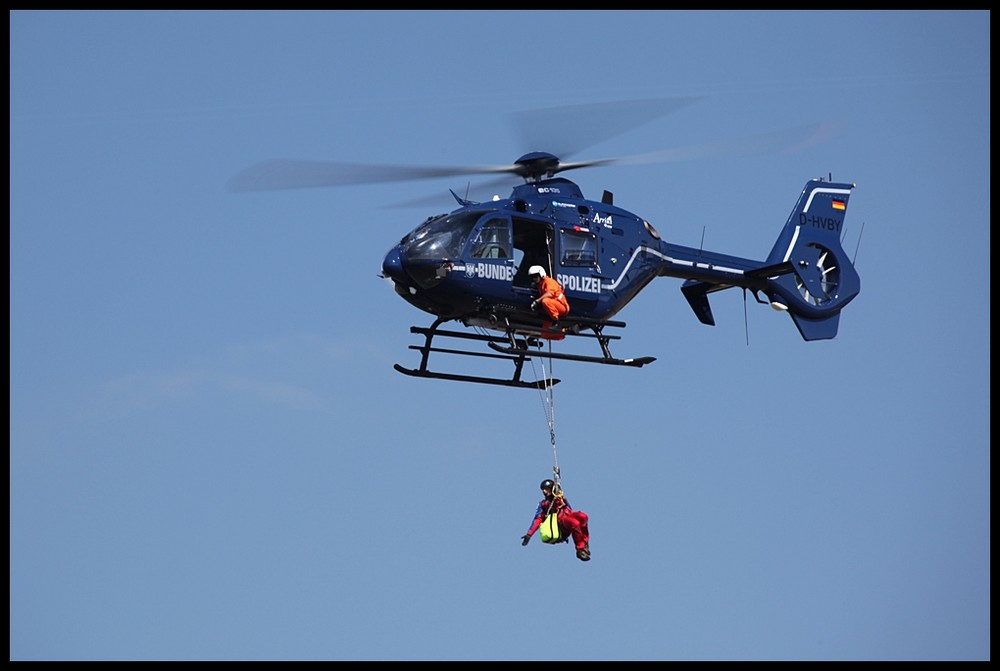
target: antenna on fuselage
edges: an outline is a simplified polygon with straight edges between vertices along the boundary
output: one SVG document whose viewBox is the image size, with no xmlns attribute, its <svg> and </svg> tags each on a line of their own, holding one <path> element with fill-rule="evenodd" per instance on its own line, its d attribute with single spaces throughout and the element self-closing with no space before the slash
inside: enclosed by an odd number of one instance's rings
<svg viewBox="0 0 1000 671">
<path fill-rule="evenodd" d="M 743 288 L 744 308 L 745 333 L 746 343 L 748 347 L 749 345 L 748 315 L 747 310 L 747 288 L 745 287 Z"/>
<path fill-rule="evenodd" d="M 859 250 L 861 238 L 862 237 L 865 224 L 865 222 L 862 222 L 862 228 L 858 239 L 854 257 L 852 260 L 852 264 L 856 264 L 856 260 Z"/>
</svg>

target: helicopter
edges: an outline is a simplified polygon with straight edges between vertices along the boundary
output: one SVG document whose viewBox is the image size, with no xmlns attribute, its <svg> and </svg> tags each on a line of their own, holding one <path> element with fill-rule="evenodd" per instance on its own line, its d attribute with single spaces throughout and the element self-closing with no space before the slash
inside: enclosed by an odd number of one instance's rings
<svg viewBox="0 0 1000 671">
<path fill-rule="evenodd" d="M 423 337 L 423 343 L 409 346 L 422 355 L 418 367 L 393 366 L 399 372 L 408 376 L 543 390 L 559 382 L 557 378 L 522 379 L 524 364 L 536 357 L 639 368 L 655 361 L 653 356 L 622 358 L 612 355 L 610 345 L 627 324 L 614 318 L 658 276 L 683 280 L 680 290 L 702 325 L 716 324 L 708 296 L 724 289 L 741 288 L 761 303 L 788 314 L 805 342 L 835 338 L 841 311 L 860 293 L 860 278 L 841 242 L 846 211 L 855 184 L 814 178 L 805 183 L 767 258 L 760 261 L 669 243 L 648 220 L 616 205 L 612 192 L 605 190 L 599 200 L 586 199 L 579 185 L 560 175 L 567 170 L 610 164 L 617 159 L 568 162 L 547 151 L 531 151 L 509 165 L 434 169 L 366 166 L 300 161 L 273 161 L 260 164 L 239 175 L 232 190 L 252 190 L 396 180 L 460 174 L 504 173 L 519 176 L 524 182 L 513 187 L 509 197 L 476 202 L 449 190 L 459 206 L 450 212 L 429 217 L 393 244 L 382 260 L 380 277 L 390 282 L 397 296 L 435 318 L 429 327 L 411 326 L 410 332 Z M 502 359 L 514 364 L 509 377 L 445 372 L 430 368 L 431 354 Z M 561 283 L 571 312 L 555 323 L 536 307 L 537 290 L 528 270 L 539 267 Z M 592 355 L 555 351 L 552 343 L 571 338 L 597 341 Z M 481 348 L 440 346 L 473 341 Z M 442 328 L 453 321 L 467 330 Z"/>
</svg>

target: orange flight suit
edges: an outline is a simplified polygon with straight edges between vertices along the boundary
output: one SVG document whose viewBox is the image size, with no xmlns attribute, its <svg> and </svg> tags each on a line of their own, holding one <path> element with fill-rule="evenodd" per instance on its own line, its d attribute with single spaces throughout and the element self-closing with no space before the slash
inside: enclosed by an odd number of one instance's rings
<svg viewBox="0 0 1000 671">
<path fill-rule="evenodd" d="M 570 310 L 569 305 L 560 283 L 552 277 L 544 276 L 539 279 L 538 284 L 539 297 L 536 301 L 541 304 L 552 321 L 543 322 L 543 329 L 552 329 L 553 322 L 568 314 Z M 541 333 L 542 337 L 547 339 L 562 340 L 565 336 L 561 333 L 553 334 Z"/>
<path fill-rule="evenodd" d="M 538 288 L 539 296 L 538 301 L 544 308 L 553 321 L 555 321 L 568 314 L 570 310 L 569 305 L 565 297 L 562 286 L 558 281 L 551 277 L 541 277 L 538 283 Z"/>
</svg>

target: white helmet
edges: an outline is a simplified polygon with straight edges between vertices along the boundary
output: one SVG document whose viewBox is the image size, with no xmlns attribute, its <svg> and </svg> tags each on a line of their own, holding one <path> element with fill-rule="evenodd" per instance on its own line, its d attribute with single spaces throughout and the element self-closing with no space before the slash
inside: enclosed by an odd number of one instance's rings
<svg viewBox="0 0 1000 671">
<path fill-rule="evenodd" d="M 542 277 L 546 277 L 546 273 L 543 267 L 539 265 L 535 265 L 530 267 L 528 272 L 529 276 L 538 275 Z"/>
</svg>

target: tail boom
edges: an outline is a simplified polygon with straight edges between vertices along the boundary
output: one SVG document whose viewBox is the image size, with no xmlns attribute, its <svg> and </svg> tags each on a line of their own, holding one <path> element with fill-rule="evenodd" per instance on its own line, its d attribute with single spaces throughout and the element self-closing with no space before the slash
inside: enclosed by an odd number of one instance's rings
<svg viewBox="0 0 1000 671">
<path fill-rule="evenodd" d="M 842 247 L 841 238 L 848 201 L 855 185 L 811 180 L 806 185 L 765 262 L 744 270 L 738 277 L 729 277 L 723 282 L 709 278 L 688 279 L 682 286 L 682 291 L 700 321 L 709 325 L 715 325 L 707 294 L 735 286 L 766 294 L 773 308 L 789 313 L 804 340 L 810 341 L 834 338 L 838 332 L 840 311 L 860 293 L 860 279 L 849 257 Z"/>
</svg>

